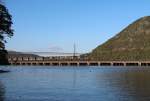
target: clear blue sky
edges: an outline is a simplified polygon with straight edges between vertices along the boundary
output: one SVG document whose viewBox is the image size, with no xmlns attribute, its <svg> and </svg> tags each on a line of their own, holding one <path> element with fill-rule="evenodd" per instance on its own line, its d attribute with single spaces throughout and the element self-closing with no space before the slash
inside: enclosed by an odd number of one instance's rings
<svg viewBox="0 0 150 101">
<path fill-rule="evenodd" d="M 12 38 L 7 40 L 8 41 L 7 45 L 7 49 L 11 50 L 22 51 L 46 51 L 69 52 L 73 52 L 73 44 L 76 43 L 77 51 L 83 53 L 92 51 L 96 47 L 115 35 L 128 25 L 137 19 L 141 17 L 150 15 L 150 0 L 6 0 L 6 4 L 9 10 L 13 17 L 13 22 L 14 22 L 13 26 L 15 33 Z"/>
</svg>

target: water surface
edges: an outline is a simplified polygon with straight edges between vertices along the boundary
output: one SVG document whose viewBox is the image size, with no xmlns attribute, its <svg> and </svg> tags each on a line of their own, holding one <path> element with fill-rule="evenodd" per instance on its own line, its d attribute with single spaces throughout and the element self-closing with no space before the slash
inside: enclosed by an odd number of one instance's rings
<svg viewBox="0 0 150 101">
<path fill-rule="evenodd" d="M 150 68 L 148 67 L 45 67 L 47 66 L 39 67 L 26 67 L 28 66 L 20 67 L 22 66 L 15 67 L 11 66 L 13 67 L 1 67 L 11 71 L 10 73 L 6 73 L 0 74 L 0 101 L 150 101 Z"/>
</svg>

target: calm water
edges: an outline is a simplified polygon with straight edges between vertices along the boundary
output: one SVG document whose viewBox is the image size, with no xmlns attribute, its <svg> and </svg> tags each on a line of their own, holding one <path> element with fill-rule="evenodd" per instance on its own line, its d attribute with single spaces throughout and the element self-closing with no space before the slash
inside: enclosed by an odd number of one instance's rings
<svg viewBox="0 0 150 101">
<path fill-rule="evenodd" d="M 25 67 L 5 67 L 8 69 L 12 71 L 10 73 L 0 74 L 0 101 L 150 101 L 150 67 L 148 68 L 144 67 L 79 67 Z"/>
</svg>

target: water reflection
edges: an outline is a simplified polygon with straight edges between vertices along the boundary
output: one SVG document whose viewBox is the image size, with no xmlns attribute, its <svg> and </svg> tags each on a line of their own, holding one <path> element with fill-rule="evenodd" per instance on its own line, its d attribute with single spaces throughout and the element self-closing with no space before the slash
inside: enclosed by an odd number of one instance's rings
<svg viewBox="0 0 150 101">
<path fill-rule="evenodd" d="M 4 101 L 5 99 L 5 89 L 3 84 L 2 83 L 1 81 L 0 83 L 0 101 Z"/>
<path fill-rule="evenodd" d="M 102 85 L 106 88 L 108 89 L 107 93 L 112 93 L 112 96 L 116 96 L 115 100 L 131 101 L 149 101 L 150 99 L 150 72 L 148 71 L 128 71 L 126 72 L 116 73 L 114 72 L 106 74 L 98 74 L 96 77 L 98 83 L 97 87 L 98 86 L 102 87 Z"/>
<path fill-rule="evenodd" d="M 76 86 L 77 74 L 76 70 L 74 70 L 73 75 L 73 88 L 76 88 Z"/>
</svg>

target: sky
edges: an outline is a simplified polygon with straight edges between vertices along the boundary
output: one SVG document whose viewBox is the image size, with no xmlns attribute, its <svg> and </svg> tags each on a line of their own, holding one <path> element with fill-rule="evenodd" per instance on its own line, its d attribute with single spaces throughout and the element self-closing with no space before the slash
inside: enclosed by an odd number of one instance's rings
<svg viewBox="0 0 150 101">
<path fill-rule="evenodd" d="M 7 41 L 6 48 L 9 50 L 28 52 L 69 52 L 73 53 L 73 45 L 76 44 L 76 52 L 81 53 L 85 53 L 90 52 L 99 45 L 105 42 L 109 39 L 114 36 L 130 24 L 141 17 L 150 15 L 150 0 L 6 0 L 5 3 L 9 11 L 12 16 L 13 22 L 14 35 L 12 38 L 8 38 Z"/>
</svg>

